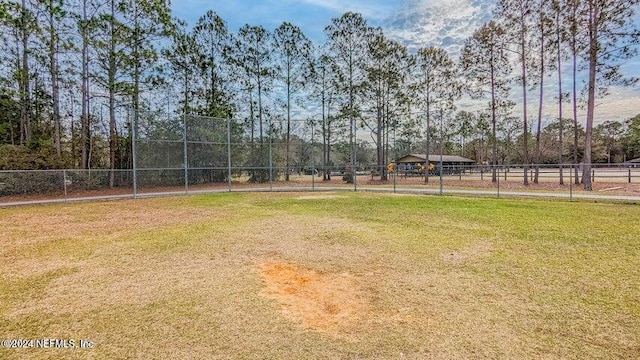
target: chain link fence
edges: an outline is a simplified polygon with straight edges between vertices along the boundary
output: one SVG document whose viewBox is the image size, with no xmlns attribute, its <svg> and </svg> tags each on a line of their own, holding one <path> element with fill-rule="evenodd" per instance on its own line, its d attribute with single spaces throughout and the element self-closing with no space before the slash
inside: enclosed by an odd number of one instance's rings
<svg viewBox="0 0 640 360">
<path fill-rule="evenodd" d="M 388 133 L 380 150 L 372 145 L 373 133 L 361 131 L 353 137 L 346 132 L 331 136 L 321 122 L 313 119 L 293 119 L 289 121 L 283 118 L 255 119 L 227 119 L 189 115 L 173 116 L 158 112 L 144 112 L 140 113 L 131 135 L 132 169 L 116 170 L 23 170 L 0 171 L 0 205 L 77 200 L 211 192 L 250 191 L 378 190 L 385 191 L 435 193 L 463 193 L 494 196 L 508 195 L 521 196 L 543 194 L 572 198 L 581 191 L 581 186 L 576 185 L 575 176 L 582 176 L 582 166 L 573 164 L 555 165 L 527 165 L 527 180 L 532 185 L 524 186 L 524 165 L 473 165 L 453 164 L 430 159 L 430 163 L 395 163 L 403 154 L 398 153 L 394 133 Z M 596 195 L 613 195 L 622 199 L 640 197 L 640 169 L 631 164 L 595 165 L 590 175 L 594 184 L 604 184 Z"/>
</svg>

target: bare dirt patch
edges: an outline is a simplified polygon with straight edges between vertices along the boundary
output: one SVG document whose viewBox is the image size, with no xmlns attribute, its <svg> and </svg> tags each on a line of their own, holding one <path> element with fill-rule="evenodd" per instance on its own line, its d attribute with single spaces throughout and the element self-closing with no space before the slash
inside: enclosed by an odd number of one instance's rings
<svg viewBox="0 0 640 360">
<path fill-rule="evenodd" d="M 259 269 L 264 279 L 266 287 L 264 293 L 267 297 L 277 301 L 286 315 L 296 321 L 301 322 L 304 327 L 334 335 L 339 335 L 361 321 L 367 310 L 367 301 L 365 295 L 358 285 L 355 277 L 346 273 L 338 274 L 327 274 L 285 263 L 268 261 L 260 264 Z"/>
</svg>

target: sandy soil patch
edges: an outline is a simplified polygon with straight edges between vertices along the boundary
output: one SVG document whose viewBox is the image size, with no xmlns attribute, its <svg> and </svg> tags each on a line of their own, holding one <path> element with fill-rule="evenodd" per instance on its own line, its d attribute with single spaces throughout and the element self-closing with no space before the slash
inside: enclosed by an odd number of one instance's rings
<svg viewBox="0 0 640 360">
<path fill-rule="evenodd" d="M 307 328 L 336 335 L 359 323 L 364 317 L 367 310 L 367 301 L 365 295 L 358 285 L 357 279 L 348 273 L 336 274 L 321 273 L 313 270 L 302 268 L 292 264 L 268 261 L 260 264 L 259 269 L 265 283 L 264 295 L 278 302 L 282 308 L 285 315 L 298 322 Z"/>
</svg>

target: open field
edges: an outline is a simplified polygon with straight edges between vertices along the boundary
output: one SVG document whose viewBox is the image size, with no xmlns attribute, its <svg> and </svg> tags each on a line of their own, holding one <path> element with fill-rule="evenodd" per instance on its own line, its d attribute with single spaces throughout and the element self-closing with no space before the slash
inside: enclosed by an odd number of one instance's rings
<svg viewBox="0 0 640 360">
<path fill-rule="evenodd" d="M 237 193 L 24 207 L 0 209 L 0 339 L 89 339 L 95 346 L 82 349 L 0 349 L 1 359 L 248 358 L 434 358 L 637 359 L 640 349 L 640 205 L 555 202 L 341 192 L 317 193 Z"/>
</svg>

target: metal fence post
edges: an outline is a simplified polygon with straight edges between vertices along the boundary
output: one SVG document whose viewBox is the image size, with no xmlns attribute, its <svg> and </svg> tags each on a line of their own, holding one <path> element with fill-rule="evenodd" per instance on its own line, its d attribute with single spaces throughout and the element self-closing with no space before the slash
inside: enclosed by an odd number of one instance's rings
<svg viewBox="0 0 640 360">
<path fill-rule="evenodd" d="M 269 183 L 270 191 L 273 191 L 273 174 L 272 143 L 272 138 L 273 126 L 271 118 L 269 121 Z"/>
<path fill-rule="evenodd" d="M 569 184 L 570 184 L 569 188 L 570 192 L 570 201 L 573 201 L 573 186 L 574 168 L 574 164 L 571 164 L 570 175 L 570 180 Z"/>
<path fill-rule="evenodd" d="M 315 191 L 315 173 L 316 171 L 315 166 L 315 162 L 314 141 L 314 135 L 315 123 L 312 119 L 311 124 L 311 156 L 312 168 L 311 172 L 312 182 L 312 192 Z"/>
<path fill-rule="evenodd" d="M 137 164 L 136 157 L 137 159 L 136 146 L 136 141 L 137 133 L 136 129 L 137 125 L 137 111 L 136 111 L 131 121 L 132 121 L 131 127 L 132 129 L 132 142 L 131 146 L 132 154 L 133 190 L 133 194 L 134 198 L 137 198 Z"/>
<path fill-rule="evenodd" d="M 183 118 L 184 131 L 183 135 L 184 161 L 184 175 L 185 177 L 184 182 L 185 190 L 185 194 L 188 194 L 188 165 L 187 144 L 187 117 L 186 113 L 184 113 Z"/>
<path fill-rule="evenodd" d="M 228 168 L 227 166 L 228 174 L 228 189 L 230 193 L 231 191 L 231 187 L 232 183 L 231 176 L 232 176 L 231 171 L 231 118 L 227 118 L 227 152 Z"/>
<path fill-rule="evenodd" d="M 357 172 L 356 166 L 357 162 L 357 127 L 355 124 L 355 120 L 353 120 L 353 139 L 352 146 L 353 144 L 352 155 L 352 177 L 354 189 L 354 191 L 357 191 L 357 180 L 356 182 Z"/>
<path fill-rule="evenodd" d="M 497 177 L 496 175 L 497 183 L 497 198 L 500 198 L 500 175 L 499 173 L 500 169 L 499 167 L 495 170 L 497 170 Z"/>
<path fill-rule="evenodd" d="M 396 177 L 395 175 L 398 170 L 397 164 L 396 161 L 398 157 L 397 152 L 396 128 L 396 126 L 394 126 L 393 131 L 394 151 L 394 161 L 395 167 L 394 165 L 393 180 L 393 192 L 396 193 Z M 379 171 L 383 172 L 386 170 L 383 168 Z M 424 171 L 428 171 L 428 167 L 427 169 Z M 428 154 L 425 156 L 428 157 Z"/>
<path fill-rule="evenodd" d="M 63 179 L 64 197 L 64 201 L 66 204 L 67 200 L 67 177 L 66 170 L 63 170 Z"/>
<path fill-rule="evenodd" d="M 440 171 L 439 175 L 440 179 L 439 178 L 440 182 L 439 194 L 443 196 L 443 118 L 442 109 L 440 109 Z"/>
</svg>

